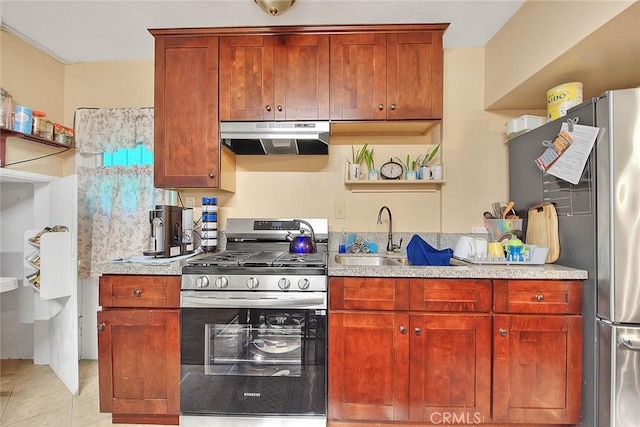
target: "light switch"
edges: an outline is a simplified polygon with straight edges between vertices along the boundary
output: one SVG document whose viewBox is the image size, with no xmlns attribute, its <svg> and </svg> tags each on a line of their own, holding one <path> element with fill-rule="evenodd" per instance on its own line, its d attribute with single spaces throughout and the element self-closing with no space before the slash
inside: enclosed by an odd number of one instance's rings
<svg viewBox="0 0 640 427">
<path fill-rule="evenodd" d="M 340 201 L 335 203 L 335 218 L 338 219 L 345 219 L 345 206 L 344 202 Z"/>
</svg>

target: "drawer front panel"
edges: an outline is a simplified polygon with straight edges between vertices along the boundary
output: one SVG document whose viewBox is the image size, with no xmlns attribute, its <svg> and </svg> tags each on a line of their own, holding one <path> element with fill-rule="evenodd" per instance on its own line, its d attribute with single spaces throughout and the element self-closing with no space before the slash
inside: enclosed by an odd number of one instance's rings
<svg viewBox="0 0 640 427">
<path fill-rule="evenodd" d="M 102 307 L 133 307 L 179 308 L 181 279 L 180 276 L 148 276 L 126 275 L 105 275 L 100 278 L 99 302 Z"/>
<path fill-rule="evenodd" d="M 487 280 L 457 279 L 410 279 L 410 309 L 414 310 L 435 312 L 439 311 L 448 312 L 489 312 L 491 305 L 491 282 Z"/>
<path fill-rule="evenodd" d="M 495 280 L 494 285 L 494 313 L 531 313 L 554 314 L 581 314 L 582 306 L 582 285 L 581 281 L 545 280 Z"/>
<path fill-rule="evenodd" d="M 331 278 L 329 296 L 330 304 L 330 308 L 336 310 L 405 310 L 409 308 L 409 279 L 384 278 L 352 277 L 350 278 Z"/>
</svg>

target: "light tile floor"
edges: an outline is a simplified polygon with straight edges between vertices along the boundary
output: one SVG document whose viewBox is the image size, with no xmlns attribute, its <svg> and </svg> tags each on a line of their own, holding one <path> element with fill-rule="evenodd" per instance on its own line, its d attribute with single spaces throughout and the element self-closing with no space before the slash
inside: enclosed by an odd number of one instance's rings
<svg viewBox="0 0 640 427">
<path fill-rule="evenodd" d="M 98 371 L 97 360 L 80 360 L 79 367 L 80 391 L 78 396 L 72 396 L 48 365 L 34 365 L 32 360 L 12 360 L 0 360 L 0 427 L 102 427 L 111 426 L 111 414 L 99 412 Z M 326 421 L 322 419 L 299 419 L 291 418 L 279 419 L 275 418 L 249 419 L 201 417 L 181 417 L 179 425 L 187 427 L 307 427 L 326 426 Z M 144 425 L 114 424 L 121 427 L 141 427 Z"/>
</svg>

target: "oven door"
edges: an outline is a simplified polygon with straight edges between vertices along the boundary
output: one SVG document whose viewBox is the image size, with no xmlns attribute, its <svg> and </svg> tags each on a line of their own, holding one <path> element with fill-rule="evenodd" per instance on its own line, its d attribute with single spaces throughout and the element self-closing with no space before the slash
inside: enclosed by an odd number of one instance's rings
<svg viewBox="0 0 640 427">
<path fill-rule="evenodd" d="M 185 414 L 274 415 L 326 415 L 326 309 L 216 308 L 181 308 L 181 412 Z"/>
</svg>

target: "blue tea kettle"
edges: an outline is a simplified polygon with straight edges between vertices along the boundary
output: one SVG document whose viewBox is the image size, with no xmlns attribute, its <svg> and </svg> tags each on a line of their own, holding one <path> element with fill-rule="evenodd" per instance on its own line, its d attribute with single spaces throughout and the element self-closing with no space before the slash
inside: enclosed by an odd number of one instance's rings
<svg viewBox="0 0 640 427">
<path fill-rule="evenodd" d="M 305 230 L 301 229 L 299 235 L 295 237 L 289 236 L 290 242 L 289 248 L 289 252 L 295 254 L 300 254 L 315 253 L 317 250 L 315 239 L 315 234 L 313 228 L 310 223 L 304 220 L 296 219 L 294 221 L 298 222 L 307 226 L 311 234 L 309 235 L 305 234 Z"/>
</svg>

